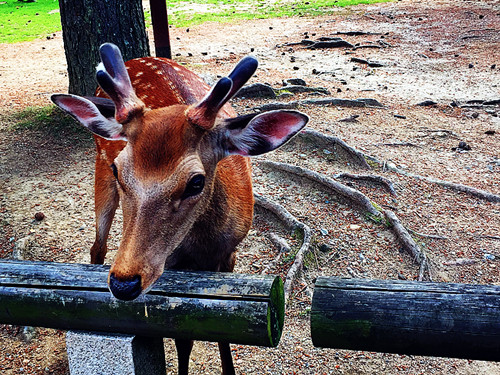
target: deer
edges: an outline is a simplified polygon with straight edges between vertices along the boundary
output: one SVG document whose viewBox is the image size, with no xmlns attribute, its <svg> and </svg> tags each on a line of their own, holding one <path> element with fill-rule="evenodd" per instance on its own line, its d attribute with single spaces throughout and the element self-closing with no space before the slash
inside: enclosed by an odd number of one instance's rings
<svg viewBox="0 0 500 375">
<path fill-rule="evenodd" d="M 136 58 L 125 63 L 118 46 L 106 42 L 100 48 L 101 63 L 97 67 L 96 78 L 99 85 L 95 97 L 85 97 L 69 94 L 53 94 L 50 100 L 93 133 L 96 146 L 95 179 L 95 203 L 96 237 L 90 251 L 92 264 L 103 264 L 107 251 L 107 241 L 112 221 L 120 202 L 122 207 L 123 225 L 121 242 L 108 274 L 108 287 L 115 298 L 127 301 L 134 300 L 149 290 L 165 269 L 204 271 L 233 272 L 237 245 L 245 238 L 252 224 L 254 199 L 252 188 L 250 157 L 267 153 L 285 144 L 307 124 L 308 116 L 295 110 L 277 110 L 238 116 L 228 102 L 256 72 L 259 62 L 252 56 L 244 57 L 229 74 L 210 87 L 196 74 L 170 59 L 152 57 Z M 187 374 L 193 341 L 176 339 L 179 374 Z M 218 342 L 223 374 L 233 374 L 234 370 L 229 342 Z"/>
</svg>

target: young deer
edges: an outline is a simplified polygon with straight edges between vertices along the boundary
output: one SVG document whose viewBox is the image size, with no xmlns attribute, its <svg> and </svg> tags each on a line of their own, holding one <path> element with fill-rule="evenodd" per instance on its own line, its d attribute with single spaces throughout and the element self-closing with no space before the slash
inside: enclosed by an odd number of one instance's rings
<svg viewBox="0 0 500 375">
<path fill-rule="evenodd" d="M 97 79 L 100 87 L 109 97 L 84 98 L 72 95 L 56 94 L 51 97 L 52 101 L 94 133 L 97 150 L 95 174 L 96 239 L 91 249 L 91 263 L 102 264 L 107 251 L 106 242 L 115 211 L 121 199 L 123 214 L 123 235 L 116 258 L 111 267 L 108 280 L 109 288 L 117 299 L 132 300 L 148 290 L 165 269 L 198 270 L 232 272 L 235 262 L 235 248 L 247 234 L 252 222 L 254 202 L 251 181 L 251 171 L 248 156 L 263 154 L 282 145 L 305 126 L 309 117 L 297 111 L 274 111 L 237 117 L 232 108 L 226 104 L 254 73 L 258 62 L 249 56 L 241 60 L 230 74 L 222 79 L 211 89 L 195 74 L 170 60 L 150 57 L 123 62 L 119 49 L 114 44 L 103 44 L 100 49 L 102 63 L 98 66 Z M 176 340 L 180 373 L 187 373 L 192 341 Z M 219 343 L 224 373 L 234 373 L 229 343 Z"/>
</svg>

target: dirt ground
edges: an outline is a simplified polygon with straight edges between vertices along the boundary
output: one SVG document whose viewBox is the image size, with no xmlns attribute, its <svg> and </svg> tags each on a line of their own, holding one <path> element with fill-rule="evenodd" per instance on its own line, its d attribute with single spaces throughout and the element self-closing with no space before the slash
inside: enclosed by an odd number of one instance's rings
<svg viewBox="0 0 500 375">
<path fill-rule="evenodd" d="M 207 78 L 228 73 L 239 58 L 252 53 L 261 63 L 253 82 L 268 83 L 277 89 L 285 78 L 303 78 L 310 87 L 323 87 L 339 98 L 374 98 L 383 104 L 384 108 L 352 108 L 306 105 L 299 109 L 310 116 L 309 128 L 339 137 L 367 155 L 392 163 L 407 172 L 465 185 L 500 195 L 500 104 L 500 67 L 500 1 L 413 1 L 407 0 L 343 9 L 329 16 L 247 21 L 230 24 L 206 24 L 185 29 L 170 28 L 175 59 Z M 12 113 L 28 106 L 48 106 L 50 93 L 67 91 L 66 61 L 60 32 L 52 39 L 0 46 L 0 257 L 12 257 L 14 249 L 28 260 L 88 263 L 94 236 L 93 191 L 93 143 L 89 135 L 70 129 L 56 136 L 46 130 L 12 130 Z M 254 162 L 254 191 L 278 202 L 313 230 L 314 241 L 287 308 L 284 334 L 277 349 L 232 345 L 233 357 L 239 374 L 500 374 L 500 363 L 314 348 L 309 336 L 309 310 L 314 279 L 319 275 L 386 279 L 417 279 L 419 267 L 408 254 L 402 253 L 390 229 L 366 219 L 363 213 L 316 185 L 264 167 Z M 500 205 L 377 167 L 369 172 L 389 178 L 396 186 L 396 198 L 376 185 L 351 183 L 380 206 L 393 210 L 407 228 L 424 235 L 439 235 L 442 239 L 414 235 L 416 240 L 431 262 L 430 276 L 433 281 L 500 285 Z M 0 373 L 5 374 L 68 374 L 63 332 L 45 329 L 24 333 L 22 327 L 0 326 Z M 239 248 L 236 272 L 281 274 L 284 278 L 294 258 L 280 255 L 269 239 L 270 231 L 290 236 L 263 216 L 257 216 L 250 234 Z M 343 172 L 366 173 L 322 146 L 297 141 L 274 153 L 266 155 L 266 159 L 299 165 L 330 176 Z M 196 342 L 190 362 L 192 374 L 220 374 L 216 344 Z M 353 44 L 383 46 L 369 48 L 307 49 L 305 45 L 290 45 L 305 39 L 313 40 L 327 36 L 339 36 Z M 107 262 L 111 262 L 120 241 L 120 219 L 113 224 Z M 235 99 L 234 105 L 241 114 L 270 100 Z M 176 372 L 176 357 L 172 341 L 165 339 L 168 373 Z M 380 62 L 382 67 L 371 67 L 350 60 L 354 57 Z M 291 99 L 281 97 L 280 101 L 322 97 L 298 93 Z M 355 36 L 335 34 L 348 31 L 365 31 L 373 34 Z M 33 221 L 35 212 L 44 212 L 44 221 Z M 492 105 L 471 105 L 470 101 L 493 101 Z M 426 99 L 437 103 L 430 106 L 416 105 Z M 339 121 L 358 114 L 354 122 Z M 456 147 L 465 141 L 471 150 Z"/>
</svg>

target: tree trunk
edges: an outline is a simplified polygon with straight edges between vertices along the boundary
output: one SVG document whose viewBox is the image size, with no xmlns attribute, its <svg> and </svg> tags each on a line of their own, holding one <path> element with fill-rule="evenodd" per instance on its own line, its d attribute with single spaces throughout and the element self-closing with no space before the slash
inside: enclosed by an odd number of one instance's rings
<svg viewBox="0 0 500 375">
<path fill-rule="evenodd" d="M 120 48 L 125 61 L 135 58 L 147 56 L 150 54 L 147 34 L 145 28 L 144 14 L 141 0 L 109 0 L 105 1 L 93 0 L 59 0 L 65 52 L 68 65 L 69 87 L 69 93 L 80 95 L 93 95 L 97 86 L 95 76 L 96 66 L 100 61 L 98 49 L 101 44 L 107 42 L 112 42 Z"/>
</svg>

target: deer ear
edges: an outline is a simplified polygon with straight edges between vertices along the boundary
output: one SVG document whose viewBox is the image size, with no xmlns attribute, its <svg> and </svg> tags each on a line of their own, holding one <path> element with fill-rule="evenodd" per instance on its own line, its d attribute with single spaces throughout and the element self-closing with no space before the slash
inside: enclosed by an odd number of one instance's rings
<svg viewBox="0 0 500 375">
<path fill-rule="evenodd" d="M 308 122 L 308 116 L 298 111 L 271 111 L 256 115 L 249 115 L 227 120 L 224 128 L 226 133 L 225 137 L 227 154 L 239 154 L 245 156 L 253 156 L 263 154 L 276 149 L 284 144 L 301 130 Z"/>
<path fill-rule="evenodd" d="M 89 100 L 78 96 L 67 94 L 55 94 L 50 97 L 53 103 L 72 116 L 93 133 L 103 138 L 110 140 L 127 140 L 124 134 L 122 125 L 113 118 L 106 118 L 99 110 L 96 105 Z"/>
</svg>

